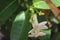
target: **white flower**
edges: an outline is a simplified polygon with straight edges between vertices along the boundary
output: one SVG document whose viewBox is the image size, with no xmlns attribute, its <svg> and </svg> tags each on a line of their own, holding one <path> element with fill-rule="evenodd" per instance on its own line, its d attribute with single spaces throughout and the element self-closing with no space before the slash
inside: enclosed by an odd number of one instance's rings
<svg viewBox="0 0 60 40">
<path fill-rule="evenodd" d="M 48 21 L 44 21 L 40 23 L 38 23 L 37 16 L 35 13 L 33 17 L 33 21 L 32 26 L 34 28 L 27 33 L 29 34 L 28 37 L 34 37 L 43 36 L 47 34 L 43 32 L 39 32 L 43 29 L 47 29 L 49 28 L 45 25 L 47 22 Z"/>
</svg>

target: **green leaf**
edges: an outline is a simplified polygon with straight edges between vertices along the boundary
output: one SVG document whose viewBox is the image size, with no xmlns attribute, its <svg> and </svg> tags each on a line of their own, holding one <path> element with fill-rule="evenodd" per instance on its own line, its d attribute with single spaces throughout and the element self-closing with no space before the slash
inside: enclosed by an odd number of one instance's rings
<svg viewBox="0 0 60 40">
<path fill-rule="evenodd" d="M 5 23 L 6 20 L 15 12 L 18 7 L 18 2 L 15 0 L 14 0 L 11 2 L 6 6 L 5 7 L 0 13 L 0 26 Z"/>
<path fill-rule="evenodd" d="M 40 35 L 39 40 L 49 40 L 50 39 L 51 31 L 50 29 L 46 30 L 42 30 L 40 31 L 46 33 L 46 35 L 45 36 L 41 36 Z"/>
<path fill-rule="evenodd" d="M 33 4 L 35 8 L 42 9 L 49 9 L 48 5 L 42 0 L 38 0 L 38 1 L 33 0 Z M 59 7 L 60 5 L 60 0 L 50 0 L 57 6 L 55 7 Z"/>
<path fill-rule="evenodd" d="M 13 1 L 11 0 L 0 0 L 0 12 L 10 3 Z"/>
<path fill-rule="evenodd" d="M 22 12 L 20 12 L 16 17 L 13 23 L 11 31 L 10 39 L 13 40 L 27 40 L 28 36 L 28 32 L 29 32 L 31 28 L 31 23 L 30 25 L 29 21 L 31 14 L 28 12 L 24 13 L 24 11 Z"/>
<path fill-rule="evenodd" d="M 60 21 L 59 20 L 55 18 L 55 17 L 52 13 L 48 15 L 50 16 L 49 17 L 50 21 L 56 24 L 60 24 Z"/>
<path fill-rule="evenodd" d="M 54 36 L 52 40 L 60 40 L 60 32 L 57 32 Z"/>
</svg>

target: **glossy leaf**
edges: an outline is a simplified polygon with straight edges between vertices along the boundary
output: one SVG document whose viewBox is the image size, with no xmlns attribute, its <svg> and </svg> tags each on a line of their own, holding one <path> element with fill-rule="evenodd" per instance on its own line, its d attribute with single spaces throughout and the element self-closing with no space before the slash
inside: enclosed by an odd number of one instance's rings
<svg viewBox="0 0 60 40">
<path fill-rule="evenodd" d="M 33 4 L 35 8 L 42 9 L 49 9 L 48 5 L 42 0 L 38 0 L 38 1 L 33 0 Z M 51 0 L 58 8 L 60 5 L 60 0 Z"/>
<path fill-rule="evenodd" d="M 6 6 L 5 7 L 0 13 L 0 26 L 5 23 L 6 20 L 15 12 L 18 7 L 18 4 L 16 0 L 14 0 L 11 2 Z"/>
<path fill-rule="evenodd" d="M 28 33 L 31 28 L 31 23 L 30 25 L 29 21 L 31 14 L 26 12 L 27 13 L 22 12 L 18 14 L 15 19 L 12 26 L 10 38 L 12 40 L 27 40 L 28 36 Z"/>
</svg>

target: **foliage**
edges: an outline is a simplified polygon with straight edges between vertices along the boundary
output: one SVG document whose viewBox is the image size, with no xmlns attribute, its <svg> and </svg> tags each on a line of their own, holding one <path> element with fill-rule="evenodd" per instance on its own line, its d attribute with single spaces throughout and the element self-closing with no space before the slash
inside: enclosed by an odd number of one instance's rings
<svg viewBox="0 0 60 40">
<path fill-rule="evenodd" d="M 2 31 L 7 33 L 5 34 L 9 34 L 10 35 L 6 35 L 11 39 L 9 40 L 27 40 L 28 38 L 28 32 L 31 30 L 32 26 L 31 28 L 31 23 L 29 21 L 31 17 L 35 12 L 38 16 L 37 19 L 38 17 L 38 22 L 42 22 L 42 21 L 46 20 L 45 15 L 45 14 L 41 15 L 41 14 L 42 14 L 41 9 L 47 10 L 48 9 L 50 11 L 50 9 L 46 3 L 45 4 L 44 0 L 0 0 L 0 26 L 2 29 L 0 30 L 4 30 Z M 49 37 L 50 37 L 50 31 L 49 30 L 51 29 L 46 30 L 48 31 L 44 30 L 43 32 L 46 32 L 48 36 L 41 37 L 38 37 L 39 40 L 45 40 L 45 37 L 46 38 L 46 40 L 48 40 Z M 60 1 L 58 0 L 50 0 L 56 5 L 54 6 L 60 7 Z M 49 19 L 54 19 L 52 17 Z M 54 22 L 57 23 L 58 23 L 58 21 Z M 30 10 L 31 7 L 32 10 Z M 53 14 L 52 16 L 54 17 Z M 48 37 L 47 39 L 46 37 Z M 57 4 L 57 2 L 58 2 L 58 3 Z M 52 12 L 50 12 L 50 13 L 51 13 Z M 7 32 L 6 31 L 7 29 Z M 40 14 L 40 15 L 39 15 L 39 14 Z"/>
<path fill-rule="evenodd" d="M 45 0 L 37 0 L 39 1 L 33 0 L 33 4 L 35 8 L 42 9 L 49 9 L 49 6 L 43 1 Z M 60 5 L 60 3 L 59 5 L 60 1 L 58 0 L 51 0 L 58 8 Z M 58 3 L 57 4 L 57 2 L 58 2 Z"/>
</svg>

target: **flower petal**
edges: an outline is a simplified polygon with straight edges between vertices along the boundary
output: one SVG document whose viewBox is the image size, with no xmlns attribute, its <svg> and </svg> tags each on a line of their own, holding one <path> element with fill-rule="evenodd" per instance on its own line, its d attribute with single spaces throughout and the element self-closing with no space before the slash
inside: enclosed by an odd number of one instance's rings
<svg viewBox="0 0 60 40">
<path fill-rule="evenodd" d="M 47 24 L 47 21 L 42 21 L 44 22 L 40 22 L 39 25 L 43 25 Z"/>
<path fill-rule="evenodd" d="M 34 27 L 38 25 L 37 15 L 35 13 L 33 16 L 33 21 L 32 26 Z"/>
</svg>

